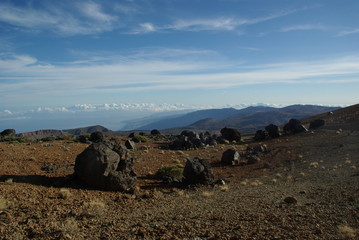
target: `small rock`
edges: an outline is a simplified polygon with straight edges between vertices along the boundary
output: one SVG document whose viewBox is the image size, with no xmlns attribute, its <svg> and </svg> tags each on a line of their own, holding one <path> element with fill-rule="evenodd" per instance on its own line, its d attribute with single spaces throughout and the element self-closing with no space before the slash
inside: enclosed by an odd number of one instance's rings
<svg viewBox="0 0 359 240">
<path fill-rule="evenodd" d="M 297 203 L 297 199 L 293 197 L 286 197 L 284 200 L 285 203 L 290 204 L 296 204 Z"/>
</svg>

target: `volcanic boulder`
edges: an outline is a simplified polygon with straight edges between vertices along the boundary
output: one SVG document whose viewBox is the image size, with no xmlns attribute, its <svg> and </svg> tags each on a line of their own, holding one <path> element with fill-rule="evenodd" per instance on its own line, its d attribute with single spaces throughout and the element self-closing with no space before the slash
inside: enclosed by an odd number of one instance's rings
<svg viewBox="0 0 359 240">
<path fill-rule="evenodd" d="M 280 129 L 277 125 L 271 124 L 267 126 L 266 125 L 265 129 L 267 132 L 270 138 L 275 138 L 280 137 L 281 133 L 280 135 Z"/>
<path fill-rule="evenodd" d="M 315 129 L 321 127 L 325 125 L 325 120 L 321 119 L 317 119 L 315 120 L 310 122 L 309 130 L 310 129 Z"/>
<path fill-rule="evenodd" d="M 202 184 L 207 185 L 213 183 L 214 180 L 214 176 L 211 168 L 209 164 L 206 160 L 197 158 L 192 158 L 188 159 L 184 168 L 183 174 L 184 178 L 184 182 L 190 185 Z"/>
<path fill-rule="evenodd" d="M 130 140 L 126 140 L 125 145 L 127 149 L 133 150 L 137 150 L 136 143 L 135 145 L 134 141 Z"/>
<path fill-rule="evenodd" d="M 77 156 L 75 164 L 75 177 L 81 180 L 90 186 L 101 189 L 118 191 L 129 192 L 133 192 L 136 184 L 136 175 L 133 169 L 133 161 L 125 147 L 117 143 L 108 141 L 94 143 Z"/>
<path fill-rule="evenodd" d="M 240 155 L 236 150 L 232 149 L 227 149 L 222 155 L 221 161 L 223 164 L 230 165 L 238 165 L 239 163 Z"/>
<path fill-rule="evenodd" d="M 240 141 L 241 139 L 241 135 L 239 131 L 233 128 L 229 128 L 225 127 L 226 128 L 222 128 L 220 131 L 222 135 L 226 140 L 231 141 Z"/>
<path fill-rule="evenodd" d="M 153 135 L 161 135 L 161 132 L 159 130 L 155 129 L 151 130 L 150 134 Z"/>
<path fill-rule="evenodd" d="M 257 130 L 259 131 L 256 131 L 254 138 L 255 141 L 264 141 L 266 138 L 266 132 L 262 130 Z"/>
<path fill-rule="evenodd" d="M 295 119 L 290 119 L 288 123 L 284 126 L 284 132 L 287 134 L 294 134 L 303 132 L 308 131 L 301 123 L 299 120 Z"/>
<path fill-rule="evenodd" d="M 97 131 L 92 133 L 91 134 L 89 138 L 89 141 L 96 143 L 96 142 L 100 142 L 104 140 L 105 140 L 105 135 L 101 132 Z"/>
</svg>

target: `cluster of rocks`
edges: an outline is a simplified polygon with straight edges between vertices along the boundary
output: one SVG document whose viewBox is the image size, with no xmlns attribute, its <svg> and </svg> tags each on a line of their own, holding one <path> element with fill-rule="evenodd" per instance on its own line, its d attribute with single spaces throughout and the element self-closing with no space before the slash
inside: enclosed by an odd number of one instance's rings
<svg viewBox="0 0 359 240">
<path fill-rule="evenodd" d="M 239 131 L 233 128 L 228 128 L 226 127 L 220 130 L 222 136 L 213 135 L 208 132 L 200 133 L 199 134 L 193 131 L 186 130 L 182 131 L 180 135 L 175 138 L 169 146 L 170 149 L 177 150 L 185 150 L 202 148 L 208 146 L 213 146 L 218 144 L 218 143 L 239 142 L 241 141 L 241 135 Z"/>
<path fill-rule="evenodd" d="M 267 126 L 266 125 L 265 130 L 260 130 L 256 131 L 254 138 L 255 141 L 262 141 L 269 138 L 271 139 L 280 137 L 282 135 L 280 127 L 276 125 L 272 124 L 271 124 Z M 286 134 L 295 134 L 308 131 L 307 129 L 299 120 L 295 119 L 290 119 L 288 123 L 284 125 L 283 129 L 283 133 Z M 313 121 L 313 126 L 322 126 L 324 120 L 319 120 L 318 123 L 316 120 L 315 124 Z"/>
<path fill-rule="evenodd" d="M 208 132 L 202 133 L 199 134 L 193 131 L 184 130 L 181 133 L 169 146 L 170 149 L 177 150 L 183 150 L 196 149 L 211 145 L 217 145 L 217 140 L 216 142 L 217 137 L 216 135 L 212 135 Z"/>
<path fill-rule="evenodd" d="M 260 155 L 262 155 L 270 152 L 271 151 L 267 149 L 266 145 L 258 145 L 254 147 L 248 147 L 244 153 L 240 153 L 234 149 L 228 149 L 222 154 L 221 163 L 225 165 L 244 165 L 253 164 L 257 163 L 261 161 Z"/>
<path fill-rule="evenodd" d="M 74 176 L 90 186 L 101 189 L 118 191 L 129 192 L 133 192 L 137 181 L 133 166 L 133 160 L 130 156 L 126 148 L 120 143 L 114 140 L 100 140 L 93 143 L 77 156 L 75 163 L 75 171 Z"/>
</svg>

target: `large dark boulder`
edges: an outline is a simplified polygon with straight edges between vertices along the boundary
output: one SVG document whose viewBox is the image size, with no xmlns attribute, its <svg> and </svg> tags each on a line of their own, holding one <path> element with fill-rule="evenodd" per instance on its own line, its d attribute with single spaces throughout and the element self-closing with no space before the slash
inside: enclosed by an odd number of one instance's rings
<svg viewBox="0 0 359 240">
<path fill-rule="evenodd" d="M 238 165 L 239 163 L 240 155 L 236 150 L 232 149 L 229 149 L 222 153 L 221 163 L 225 164 L 226 165 Z"/>
<path fill-rule="evenodd" d="M 321 127 L 325 125 L 325 120 L 321 119 L 317 119 L 310 122 L 309 130 L 310 129 L 315 129 Z"/>
<path fill-rule="evenodd" d="M 3 130 L 0 134 L 0 136 L 15 136 L 16 132 L 16 130 L 14 129 L 7 129 Z"/>
<path fill-rule="evenodd" d="M 89 141 L 96 143 L 96 142 L 100 142 L 105 140 L 105 135 L 101 132 L 97 131 L 92 133 L 91 134 L 89 138 Z"/>
<path fill-rule="evenodd" d="M 205 147 L 207 143 L 207 139 L 202 139 L 199 134 L 196 133 L 196 132 L 184 130 L 170 145 L 170 149 L 179 150 L 183 150 L 196 149 L 200 148 Z"/>
<path fill-rule="evenodd" d="M 264 141 L 266 138 L 266 132 L 262 130 L 257 130 L 259 131 L 256 131 L 254 138 L 255 141 Z"/>
<path fill-rule="evenodd" d="M 102 142 L 94 143 L 77 156 L 75 163 L 75 171 L 74 176 L 90 186 L 106 190 L 110 190 L 128 192 L 133 192 L 136 184 L 136 175 L 133 169 L 133 161 L 125 147 L 116 142 L 104 141 Z"/>
<path fill-rule="evenodd" d="M 299 120 L 295 119 L 290 119 L 288 123 L 284 125 L 284 132 L 287 134 L 294 134 L 308 131 L 301 123 Z"/>
<path fill-rule="evenodd" d="M 220 131 L 222 135 L 226 140 L 231 141 L 240 141 L 241 139 L 241 135 L 239 131 L 233 128 L 229 128 L 225 127 L 226 128 L 222 128 Z"/>
<path fill-rule="evenodd" d="M 133 150 L 137 150 L 137 148 L 135 142 L 131 140 L 126 140 L 125 143 L 125 147 L 128 149 Z"/>
<path fill-rule="evenodd" d="M 151 130 L 150 134 L 153 135 L 161 135 L 161 132 L 159 130 L 155 129 Z"/>
<path fill-rule="evenodd" d="M 280 132 L 280 128 L 277 125 L 271 124 L 267 126 L 266 125 L 265 129 L 267 132 L 269 137 L 272 138 L 276 138 L 281 136 Z"/>
<path fill-rule="evenodd" d="M 214 182 L 214 176 L 211 168 L 209 164 L 206 160 L 197 158 L 191 158 L 189 159 L 188 159 L 184 168 L 183 174 L 185 183 L 190 185 L 203 184 L 205 185 L 210 184 Z"/>
</svg>

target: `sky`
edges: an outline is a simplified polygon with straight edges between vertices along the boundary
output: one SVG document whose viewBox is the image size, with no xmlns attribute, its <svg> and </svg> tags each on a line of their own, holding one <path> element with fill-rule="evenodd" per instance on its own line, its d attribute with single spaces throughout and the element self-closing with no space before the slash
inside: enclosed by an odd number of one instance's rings
<svg viewBox="0 0 359 240">
<path fill-rule="evenodd" d="M 261 103 L 269 105 L 310 104 L 331 105 L 349 105 L 359 103 L 359 73 L 359 1 L 355 0 L 188 0 L 64 0 L 60 1 L 46 0 L 0 0 L 0 124 L 3 128 L 20 121 L 24 131 L 34 127 L 25 127 L 27 119 L 34 118 L 35 113 L 78 113 L 84 111 L 127 110 L 152 112 L 230 106 L 243 106 Z"/>
</svg>

